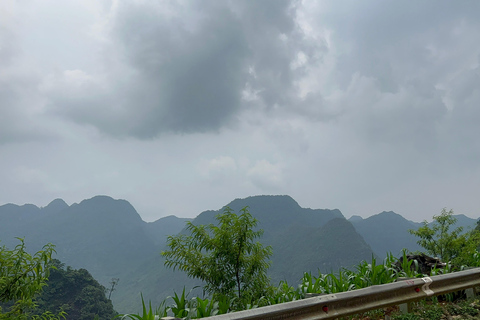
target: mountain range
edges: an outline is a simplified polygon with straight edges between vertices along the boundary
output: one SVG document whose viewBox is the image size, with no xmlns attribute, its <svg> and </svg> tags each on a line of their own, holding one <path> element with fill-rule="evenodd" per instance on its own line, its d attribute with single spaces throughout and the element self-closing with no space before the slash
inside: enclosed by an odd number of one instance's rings
<svg viewBox="0 0 480 320">
<path fill-rule="evenodd" d="M 30 204 L 23 205 L 7 204 L 0 207 L 0 244 L 12 249 L 18 242 L 17 237 L 24 238 L 30 252 L 38 251 L 46 243 L 55 243 L 57 253 L 55 257 L 73 268 L 85 268 L 101 283 L 106 287 L 112 278 L 120 279 L 112 298 L 116 310 L 120 312 L 134 312 L 138 310 L 141 291 L 145 298 L 155 304 L 175 292 L 201 285 L 198 281 L 187 278 L 183 273 L 165 268 L 160 252 L 165 249 L 167 236 L 185 232 L 185 221 L 192 221 L 195 225 L 215 223 L 215 217 L 223 209 L 204 211 L 191 220 L 172 216 L 165 217 L 153 222 L 145 222 L 129 202 L 124 200 L 116 200 L 106 196 L 97 196 L 69 206 L 61 199 L 54 200 L 43 209 Z M 227 205 L 236 212 L 248 205 L 250 213 L 259 221 L 258 227 L 265 231 L 260 241 L 264 244 L 273 246 L 269 275 L 275 284 L 284 279 L 293 286 L 298 283 L 304 272 L 310 271 L 314 273 L 335 271 L 342 267 L 351 267 L 363 260 L 370 260 L 373 256 L 382 259 L 388 251 L 398 257 L 403 248 L 413 251 L 420 250 L 415 238 L 408 233 L 408 229 L 416 229 L 422 224 L 408 220 L 393 212 L 383 212 L 364 219 L 355 215 L 347 220 L 339 210 L 302 208 L 290 196 L 255 196 L 242 199 L 235 199 Z M 476 220 L 458 214 L 458 225 L 474 228 Z"/>
</svg>

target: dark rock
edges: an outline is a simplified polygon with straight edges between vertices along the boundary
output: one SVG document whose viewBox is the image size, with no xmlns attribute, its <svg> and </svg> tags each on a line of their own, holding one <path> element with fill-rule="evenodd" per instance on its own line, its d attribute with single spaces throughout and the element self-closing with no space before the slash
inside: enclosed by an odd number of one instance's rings
<svg viewBox="0 0 480 320">
<path fill-rule="evenodd" d="M 410 268 L 411 270 L 415 270 L 420 273 L 430 275 L 433 269 L 438 269 L 446 267 L 446 263 L 443 263 L 440 259 L 428 256 L 422 253 L 420 254 L 410 254 L 406 255 L 407 261 L 412 261 Z M 395 264 L 395 268 L 399 271 L 401 271 L 404 258 L 403 255 Z"/>
</svg>

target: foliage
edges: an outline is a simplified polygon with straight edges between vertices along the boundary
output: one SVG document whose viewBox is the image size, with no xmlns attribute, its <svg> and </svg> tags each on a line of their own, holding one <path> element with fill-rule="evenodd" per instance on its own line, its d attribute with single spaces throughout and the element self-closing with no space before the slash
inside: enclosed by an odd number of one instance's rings
<svg viewBox="0 0 480 320">
<path fill-rule="evenodd" d="M 411 313 L 408 313 L 404 314 L 395 314 L 395 315 L 391 317 L 391 319 L 396 320 L 419 320 L 421 319 L 419 315 Z"/>
<path fill-rule="evenodd" d="M 167 307 L 165 299 L 157 309 L 153 310 L 149 300 L 149 307 L 147 310 L 143 295 L 141 295 L 142 309 L 142 315 L 136 314 L 122 314 L 115 316 L 124 319 L 129 318 L 133 320 L 156 320 L 167 316 L 169 312 L 176 318 L 184 318 L 188 319 L 197 318 L 201 318 L 215 315 L 219 312 L 218 305 L 220 304 L 212 299 L 203 299 L 196 297 L 189 300 L 188 297 L 189 293 L 185 294 L 185 288 L 180 296 L 175 292 L 174 296 L 166 298 L 173 300 L 173 304 Z"/>
<path fill-rule="evenodd" d="M 271 247 L 265 247 L 254 240 L 262 235 L 262 230 L 254 230 L 257 225 L 257 220 L 253 218 L 246 207 L 240 210 L 240 215 L 236 214 L 227 206 L 222 213 L 216 216 L 218 226 L 212 224 L 195 226 L 192 222 L 187 222 L 187 229 L 191 235 L 169 236 L 167 242 L 170 250 L 162 252 L 166 266 L 186 272 L 189 277 L 200 279 L 205 282 L 204 290 L 215 296 L 224 296 L 230 298 L 237 298 L 236 305 L 245 306 L 250 302 L 259 299 L 266 291 L 269 286 L 269 281 L 266 272 L 270 264 L 268 260 L 272 253 Z"/>
<path fill-rule="evenodd" d="M 181 296 L 179 296 L 175 291 L 173 297 L 169 297 L 173 299 L 174 303 L 170 308 L 170 309 L 175 317 L 180 318 L 188 317 L 194 311 L 193 309 L 193 305 L 192 301 L 188 300 L 188 297 L 189 293 L 185 294 L 185 289 L 184 287 Z"/>
<path fill-rule="evenodd" d="M 411 268 L 412 261 L 408 261 L 405 259 L 399 271 L 394 267 L 397 260 L 392 254 L 388 254 L 382 264 L 377 264 L 376 258 L 372 257 L 370 263 L 363 261 L 356 266 L 353 271 L 342 267 L 337 273 L 324 274 L 319 272 L 317 277 L 313 277 L 311 273 L 304 273 L 299 286 L 300 295 L 294 295 L 295 299 L 302 298 L 302 294 L 305 295 L 310 293 L 319 294 L 328 294 L 341 292 L 368 287 L 374 285 L 384 284 L 393 282 L 399 277 L 415 277 L 422 276 L 416 270 Z M 281 285 L 285 288 L 285 283 Z M 402 253 L 405 257 L 406 252 Z"/>
<path fill-rule="evenodd" d="M 409 232 L 420 239 L 416 242 L 425 249 L 429 254 L 439 258 L 443 261 L 452 263 L 458 266 L 472 264 L 477 248 L 480 244 L 480 233 L 477 229 L 466 233 L 462 233 L 463 227 L 452 228 L 458 220 L 453 215 L 453 210 L 448 211 L 444 208 L 439 215 L 433 217 L 433 222 L 430 226 L 425 220 L 419 230 L 409 230 Z"/>
<path fill-rule="evenodd" d="M 162 317 L 166 317 L 167 315 L 167 309 L 166 307 L 162 309 L 162 307 L 166 304 L 164 303 L 158 308 L 154 311 L 152 310 L 151 301 L 149 301 L 149 307 L 147 312 L 147 310 L 143 296 L 141 293 L 142 311 L 143 312 L 141 316 L 136 314 L 121 314 L 116 316 L 116 318 L 121 317 L 121 319 L 124 319 L 129 318 L 133 320 L 157 320 Z"/>
<path fill-rule="evenodd" d="M 398 259 L 389 253 L 382 264 L 378 264 L 374 256 L 370 263 L 363 261 L 351 270 L 343 268 L 336 273 L 325 274 L 320 272 L 315 276 L 308 272 L 304 274 L 297 288 L 291 286 L 285 281 L 280 281 L 278 286 L 270 286 L 265 295 L 241 308 L 243 310 L 260 306 L 270 305 L 303 299 L 311 294 L 328 294 L 358 289 L 374 285 L 378 285 L 396 281 L 400 277 L 421 277 L 426 276 L 418 272 L 419 268 L 414 266 L 415 261 L 405 259 L 408 251 L 404 250 L 402 264 L 397 263 Z M 191 291 L 187 294 L 184 289 L 181 294 L 176 294 L 172 297 L 173 303 L 167 309 L 163 301 L 161 307 L 156 309 L 161 311 L 149 312 L 144 308 L 144 316 L 134 315 L 124 315 L 132 319 L 154 319 L 155 314 L 161 317 L 167 315 L 167 311 L 172 315 L 186 319 L 200 318 L 240 310 L 234 307 L 234 301 L 226 296 L 217 296 L 203 299 L 198 297 L 188 298 Z M 467 302 L 459 302 L 455 299 L 449 299 L 449 295 L 443 295 L 443 301 L 456 302 L 455 304 L 438 303 L 437 297 L 433 297 L 427 302 L 415 304 L 415 313 L 403 314 L 392 314 L 391 319 L 403 320 L 424 319 L 442 319 L 444 314 L 457 315 L 478 315 L 480 307 L 478 300 Z M 361 315 L 356 315 L 351 319 L 381 319 L 383 315 L 383 310 L 373 310 Z M 447 268 L 432 270 L 432 275 L 444 273 L 453 272 L 451 266 Z M 144 317 L 146 313 L 150 318 Z"/>
<path fill-rule="evenodd" d="M 228 312 L 248 309 L 260 306 L 272 305 L 302 299 L 309 294 L 337 293 L 395 281 L 398 277 L 407 275 L 422 276 L 410 269 L 412 261 L 408 261 L 404 263 L 405 270 L 398 270 L 393 267 L 397 259 L 389 254 L 382 264 L 378 264 L 374 256 L 369 264 L 363 260 L 353 271 L 343 268 L 336 273 L 324 274 L 320 272 L 317 277 L 308 272 L 304 274 L 297 288 L 292 287 L 285 281 L 281 281 L 277 287 L 271 286 L 265 291 L 265 295 L 242 306 L 236 304 L 237 297 L 231 298 L 225 295 L 215 295 L 210 298 L 203 299 L 198 297 L 187 298 L 192 291 L 186 293 L 185 287 L 180 295 L 174 292 L 174 296 L 168 297 L 174 301 L 167 309 L 163 301 L 162 307 L 153 312 L 150 305 L 150 312 L 146 309 L 142 296 L 143 315 L 121 315 L 133 319 L 154 319 L 155 314 L 165 316 L 167 312 L 176 317 L 189 319 L 224 314 Z"/>
<path fill-rule="evenodd" d="M 49 271 L 48 264 L 54 251 L 54 246 L 50 244 L 43 247 L 43 250 L 39 251 L 33 256 L 25 251 L 25 244 L 23 239 L 19 238 L 20 242 L 12 251 L 8 250 L 4 247 L 0 247 L 0 259 L 1 263 L 0 274 L 0 301 L 4 302 L 12 300 L 19 300 L 32 298 L 45 285 L 49 275 Z"/>
<path fill-rule="evenodd" d="M 391 319 L 396 320 L 411 320 L 430 319 L 434 320 L 447 319 L 478 319 L 480 312 L 480 303 L 478 299 L 472 299 L 468 300 L 461 300 L 454 303 L 440 303 L 433 301 L 421 301 L 413 304 L 411 313 L 402 314 L 398 312 L 396 314 L 392 314 Z"/>
<path fill-rule="evenodd" d="M 304 298 L 305 294 L 303 293 L 301 288 L 305 287 L 301 285 L 296 289 L 288 284 L 287 282 L 282 280 L 277 287 L 271 287 L 270 291 L 267 295 L 263 300 L 265 300 L 267 305 L 272 305 L 286 302 L 293 301 Z M 304 277 L 308 275 L 311 279 L 311 274 L 304 274 Z"/>
<path fill-rule="evenodd" d="M 0 247 L 0 302 L 12 304 L 7 312 L 3 313 L 0 307 L 0 319 L 57 319 L 65 317 L 65 313 L 61 309 L 58 316 L 46 310 L 42 315 L 34 315 L 37 305 L 34 299 L 36 295 L 42 291 L 42 288 L 46 285 L 50 272 L 50 262 L 52 254 L 55 252 L 53 244 L 47 244 L 39 251 L 32 256 L 26 251 L 24 239 L 16 238 L 21 242 L 12 250 L 8 250 L 5 246 Z"/>
<path fill-rule="evenodd" d="M 75 269 L 66 266 L 57 259 L 53 259 L 50 264 L 54 267 L 51 272 L 47 285 L 37 299 L 39 310 L 65 310 L 68 314 L 68 320 L 89 320 L 97 316 L 101 319 L 112 319 L 116 314 L 111 301 L 106 298 L 106 289 L 96 281 L 88 271 L 84 269 Z"/>
<path fill-rule="evenodd" d="M 201 318 L 205 317 L 214 316 L 218 313 L 218 302 L 215 302 L 214 299 L 202 299 L 198 297 L 196 299 L 196 318 Z"/>
</svg>

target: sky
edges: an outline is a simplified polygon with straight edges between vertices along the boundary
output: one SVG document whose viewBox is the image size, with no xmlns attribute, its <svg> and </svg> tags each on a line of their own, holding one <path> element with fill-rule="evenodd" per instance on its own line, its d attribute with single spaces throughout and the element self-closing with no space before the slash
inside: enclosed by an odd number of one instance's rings
<svg viewBox="0 0 480 320">
<path fill-rule="evenodd" d="M 445 207 L 473 218 L 480 218 L 480 1 L 391 1 L 387 0 L 267 1 L 51 0 L 1 0 L 0 9 L 0 203 L 47 205 L 52 199 L 63 198 L 69 205 L 100 194 L 130 201 L 146 222 L 165 216 L 193 217 L 205 210 L 218 210 L 234 199 L 257 195 L 291 195 L 302 207 L 340 209 L 347 218 L 355 214 L 365 217 L 385 211 L 394 211 L 413 221 L 429 220 Z"/>
</svg>

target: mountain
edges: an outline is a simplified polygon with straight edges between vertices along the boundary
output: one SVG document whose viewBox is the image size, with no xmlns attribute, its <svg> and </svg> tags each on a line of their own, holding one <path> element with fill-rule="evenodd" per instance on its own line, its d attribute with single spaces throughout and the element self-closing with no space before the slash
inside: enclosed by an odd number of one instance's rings
<svg viewBox="0 0 480 320">
<path fill-rule="evenodd" d="M 258 228 L 263 229 L 264 233 L 259 241 L 266 245 L 270 245 L 273 249 L 272 264 L 269 273 L 274 284 L 281 280 L 286 280 L 290 283 L 297 283 L 305 272 L 310 271 L 316 273 L 318 269 L 323 272 L 335 271 L 344 266 L 352 266 L 364 259 L 370 259 L 373 252 L 365 241 L 357 232 L 351 223 L 347 221 L 339 210 L 301 208 L 296 201 L 289 196 L 262 196 L 254 196 L 243 199 L 236 199 L 227 205 L 235 212 L 239 212 L 242 208 L 247 207 L 249 211 L 258 221 Z M 196 225 L 215 223 L 215 215 L 221 213 L 222 209 L 215 211 L 204 211 L 191 222 Z"/>
<path fill-rule="evenodd" d="M 151 256 L 159 255 L 160 247 L 157 243 L 166 238 L 168 233 L 177 233 L 184 227 L 184 219 L 174 218 L 163 218 L 151 223 L 144 222 L 131 204 L 124 200 L 117 200 L 104 196 L 98 196 L 69 206 L 62 200 L 54 200 L 48 206 L 41 208 L 31 205 L 20 206 L 9 204 L 0 207 L 0 235 L 1 244 L 11 248 L 18 244 L 16 237 L 24 237 L 29 252 L 37 252 L 46 242 L 55 244 L 57 253 L 54 257 L 77 269 L 87 269 L 102 285 L 107 285 L 113 277 L 123 280 L 130 270 L 136 270 Z M 120 282 L 118 291 L 122 291 Z"/>
<path fill-rule="evenodd" d="M 340 267 L 352 267 L 363 260 L 370 260 L 373 254 L 372 250 L 362 237 L 356 231 L 352 224 L 344 218 L 336 217 L 323 224 L 306 224 L 302 226 L 296 225 L 289 228 L 284 228 L 282 232 L 278 232 L 269 239 L 265 239 L 265 242 L 271 244 L 274 249 L 273 263 L 270 272 L 275 284 L 281 280 L 285 280 L 291 284 L 297 284 L 304 272 L 311 272 L 315 275 L 320 271 L 323 273 L 338 271 Z"/>
<path fill-rule="evenodd" d="M 367 242 L 378 257 L 385 258 L 388 252 L 397 257 L 401 255 L 402 249 L 406 248 L 410 251 L 421 251 L 423 250 L 417 243 L 418 238 L 408 232 L 411 229 L 417 229 L 423 224 L 411 221 L 392 211 L 387 212 L 383 212 L 364 219 L 358 216 L 352 216 L 349 220 L 353 225 L 357 231 Z M 462 214 L 453 216 L 458 220 L 454 227 L 463 227 L 465 232 L 473 229 L 476 225 L 476 220 Z"/>
<path fill-rule="evenodd" d="M 404 218 L 400 215 L 390 211 L 377 214 L 365 219 L 349 219 L 357 231 L 365 240 L 370 246 L 377 256 L 381 258 L 385 258 L 387 253 L 391 252 L 396 257 L 400 256 L 403 248 L 406 248 L 411 251 L 415 251 L 421 249 L 416 242 L 417 238 L 409 233 L 408 230 L 413 229 L 417 229 L 421 224 L 410 221 Z"/>
<path fill-rule="evenodd" d="M 243 199 L 236 199 L 226 205 L 235 212 L 239 212 L 242 208 L 247 207 L 249 211 L 258 221 L 258 228 L 264 229 L 264 235 L 258 240 L 265 245 L 271 245 L 273 249 L 272 265 L 268 272 L 273 284 L 277 284 L 281 280 L 285 280 L 294 286 L 298 283 L 304 272 L 310 271 L 316 274 L 318 270 L 325 272 L 335 271 L 343 266 L 350 267 L 365 259 L 370 259 L 373 253 L 369 246 L 356 231 L 351 223 L 347 221 L 339 210 L 301 208 L 295 200 L 288 196 L 254 196 Z M 135 308 L 140 298 L 140 291 L 154 303 L 158 303 L 168 295 L 172 295 L 174 290 L 179 292 L 202 284 L 198 281 L 187 278 L 184 273 L 163 268 L 164 260 L 159 254 L 151 257 L 136 270 L 131 272 L 123 283 L 129 289 L 124 292 L 136 293 L 121 296 L 117 293 L 116 301 L 127 309 Z M 209 210 L 201 213 L 191 222 L 196 225 L 216 223 L 215 216 L 223 212 L 223 208 L 218 210 Z M 199 288 L 196 293 L 203 294 Z M 181 233 L 186 233 L 185 228 Z"/>
<path fill-rule="evenodd" d="M 464 232 L 470 231 L 474 229 L 476 227 L 478 219 L 473 219 L 464 215 L 464 214 L 453 215 L 457 220 L 457 221 L 455 225 L 457 227 L 462 227 Z"/>
<path fill-rule="evenodd" d="M 166 242 L 168 235 L 176 234 L 177 233 L 184 228 L 186 222 L 192 219 L 180 218 L 172 215 L 165 217 L 161 218 L 153 222 L 147 223 L 145 226 L 145 231 L 146 233 L 154 243 L 157 246 L 163 246 Z"/>
<path fill-rule="evenodd" d="M 0 207 L 0 244 L 12 248 L 19 242 L 14 237 L 24 237 L 29 251 L 39 251 L 44 243 L 56 244 L 57 258 L 75 269 L 85 268 L 105 287 L 113 277 L 120 279 L 112 298 L 116 310 L 120 312 L 139 312 L 140 292 L 155 305 L 166 297 L 185 288 L 188 290 L 201 283 L 186 277 L 184 273 L 165 268 L 160 252 L 166 249 L 167 236 L 185 232 L 185 222 L 189 220 L 196 224 L 216 223 L 215 216 L 223 212 L 223 208 L 203 212 L 193 219 L 186 219 L 170 216 L 148 223 L 143 221 L 133 206 L 126 200 L 116 200 L 106 196 L 97 196 L 69 206 L 61 199 L 54 200 L 43 209 L 30 204 L 23 205 L 7 204 Z M 347 221 L 339 210 L 301 208 L 293 198 L 285 196 L 256 196 L 234 200 L 226 205 L 236 212 L 247 206 L 252 215 L 258 219 L 258 228 L 265 230 L 260 242 L 273 247 L 272 265 L 269 272 L 273 285 L 285 279 L 294 286 L 306 271 L 317 272 L 329 272 L 358 264 L 362 260 L 370 260 L 373 254 L 382 257 L 388 251 L 396 255 L 405 247 L 416 251 L 416 239 L 408 233 L 409 229 L 418 228 L 418 223 L 411 222 L 392 212 L 383 212 L 366 219 L 354 217 Z M 475 220 L 459 215 L 459 224 L 474 225 Z"/>
<path fill-rule="evenodd" d="M 24 237 L 29 251 L 39 251 L 42 245 L 50 242 L 56 245 L 57 258 L 74 268 L 85 268 L 102 284 L 107 285 L 112 278 L 120 278 L 117 289 L 112 296 L 116 309 L 121 312 L 138 306 L 140 291 L 149 299 L 160 301 L 175 290 L 180 291 L 185 286 L 190 288 L 199 283 L 187 278 L 183 273 L 166 269 L 159 253 L 166 247 L 166 236 L 176 234 L 184 228 L 186 219 L 169 216 L 150 223 L 144 222 L 131 204 L 124 200 L 115 200 L 106 196 L 97 196 L 69 206 L 62 199 L 56 199 L 44 208 L 28 205 L 19 206 L 11 204 L 0 206 L 0 232 L 2 244 L 11 247 L 16 246 L 16 236 Z M 290 196 L 255 196 L 244 199 L 235 199 L 227 205 L 237 212 L 245 206 L 259 222 L 258 227 L 264 229 L 264 234 L 260 241 L 273 247 L 272 267 L 270 273 L 273 283 L 285 279 L 296 284 L 305 271 L 326 271 L 335 270 L 342 266 L 349 266 L 371 257 L 372 251 L 339 210 L 301 208 Z M 204 211 L 191 221 L 195 224 L 215 223 L 215 216 L 224 210 Z"/>
<path fill-rule="evenodd" d="M 47 206 L 41 209 L 46 215 L 53 214 L 57 213 L 69 207 L 68 206 L 68 205 L 64 200 L 60 199 L 56 199 L 52 201 L 47 205 Z"/>
</svg>

